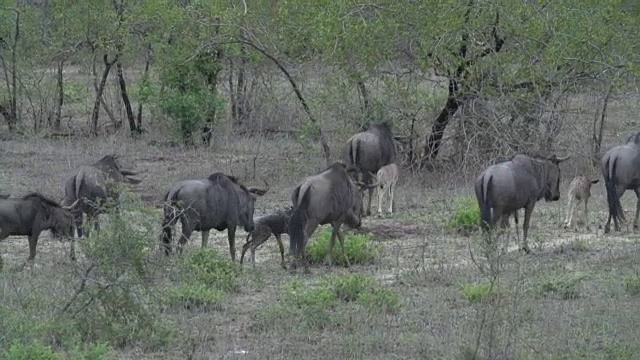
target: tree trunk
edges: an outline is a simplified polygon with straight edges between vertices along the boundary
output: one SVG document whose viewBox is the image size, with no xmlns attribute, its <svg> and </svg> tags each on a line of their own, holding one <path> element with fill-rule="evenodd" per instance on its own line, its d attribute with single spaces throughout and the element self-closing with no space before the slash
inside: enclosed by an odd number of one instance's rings
<svg viewBox="0 0 640 360">
<path fill-rule="evenodd" d="M 139 100 L 137 115 L 137 123 L 136 125 L 137 129 L 137 133 L 140 134 L 142 133 L 142 115 L 143 105 L 143 101 L 142 98 L 140 102 Z M 147 53 L 143 75 L 143 79 L 148 79 L 148 74 L 150 65 L 151 57 L 151 48 L 150 44 L 148 44 Z"/>
<path fill-rule="evenodd" d="M 64 59 L 59 59 L 57 66 L 57 80 L 56 84 L 57 88 L 57 94 L 58 96 L 55 110 L 54 121 L 54 129 L 59 132 L 61 125 L 61 111 L 64 101 L 64 88 L 63 77 Z"/>
<path fill-rule="evenodd" d="M 103 61 L 105 66 L 102 75 L 101 79 L 96 91 L 96 96 L 92 113 L 91 124 L 91 133 L 94 137 L 98 135 L 98 122 L 99 112 L 101 101 L 108 75 L 112 67 L 118 60 L 118 56 L 115 56 L 114 60 L 110 62 L 108 60 L 108 54 L 103 54 Z"/>
<path fill-rule="evenodd" d="M 123 72 L 123 68 L 121 63 L 119 60 L 116 64 L 117 72 L 117 76 L 120 89 L 121 95 L 125 108 L 130 129 L 131 134 L 140 134 L 139 129 L 137 128 L 129 97 L 127 92 L 126 83 Z"/>
<path fill-rule="evenodd" d="M 457 97 L 457 82 L 453 79 L 449 79 L 449 88 L 447 100 L 444 107 L 432 125 L 430 134 L 426 139 L 424 152 L 425 156 L 425 160 L 434 160 L 438 155 L 444 133 L 450 120 L 460 107 L 460 102 Z"/>
</svg>

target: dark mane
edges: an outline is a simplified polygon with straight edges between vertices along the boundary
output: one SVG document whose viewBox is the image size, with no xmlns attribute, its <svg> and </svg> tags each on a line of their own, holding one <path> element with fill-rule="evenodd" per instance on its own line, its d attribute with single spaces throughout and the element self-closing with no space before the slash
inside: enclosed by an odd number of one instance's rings
<svg viewBox="0 0 640 360">
<path fill-rule="evenodd" d="M 37 199 L 46 204 L 50 206 L 57 207 L 61 207 L 61 205 L 57 202 L 46 197 L 41 194 L 36 192 L 33 192 L 23 196 L 21 199 L 24 200 Z"/>
<path fill-rule="evenodd" d="M 221 172 L 217 172 L 208 176 L 207 179 L 215 183 L 220 183 L 221 180 L 225 178 L 237 185 L 243 190 L 249 192 L 249 191 L 243 184 L 239 183 L 237 177 L 236 177 L 232 175 L 227 175 Z"/>
<path fill-rule="evenodd" d="M 389 136 L 392 137 L 391 125 L 389 122 L 385 121 L 380 123 L 379 123 L 371 125 L 371 127 L 366 131 L 372 130 L 376 130 L 381 133 Z"/>
</svg>

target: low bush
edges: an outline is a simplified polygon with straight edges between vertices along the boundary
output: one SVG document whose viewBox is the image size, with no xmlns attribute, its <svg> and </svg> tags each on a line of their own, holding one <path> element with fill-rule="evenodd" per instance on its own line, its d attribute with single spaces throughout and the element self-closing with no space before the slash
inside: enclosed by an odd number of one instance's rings
<svg viewBox="0 0 640 360">
<path fill-rule="evenodd" d="M 475 303 L 483 301 L 488 299 L 492 299 L 500 293 L 500 292 L 497 286 L 486 281 L 475 284 L 471 284 L 467 283 L 461 285 L 460 289 L 465 298 L 471 303 Z"/>
<path fill-rule="evenodd" d="M 628 293 L 632 295 L 636 295 L 640 294 L 640 275 L 638 274 L 633 274 L 635 275 L 630 275 L 625 277 L 623 280 L 625 288 L 625 289 Z"/>
<path fill-rule="evenodd" d="M 216 289 L 212 289 L 203 284 L 185 284 L 169 288 L 168 297 L 171 304 L 180 306 L 187 309 L 196 309 L 204 311 L 213 310 L 222 310 L 223 306 L 224 294 L 221 290 Z"/>
<path fill-rule="evenodd" d="M 586 275 L 579 276 L 565 275 L 554 275 L 550 276 L 546 276 L 537 281 L 536 292 L 538 296 L 542 296 L 553 295 L 565 300 L 574 299 L 578 298 L 580 296 L 581 288 L 581 283 L 586 277 Z"/>
<path fill-rule="evenodd" d="M 344 255 L 343 253 L 338 238 L 336 238 L 333 253 L 333 263 L 337 265 L 346 265 L 346 258 L 352 264 L 370 264 L 375 262 L 379 255 L 380 249 L 378 245 L 371 242 L 371 234 L 355 234 L 349 231 L 342 230 L 344 238 Z M 307 255 L 311 263 L 322 263 L 327 255 L 329 248 L 329 243 L 332 230 L 328 227 L 319 232 L 317 236 L 314 240 L 308 242 L 306 249 Z"/>
<path fill-rule="evenodd" d="M 479 228 L 480 218 L 480 211 L 476 199 L 469 197 L 463 197 L 457 199 L 455 203 L 449 219 L 445 222 L 445 227 L 449 229 L 454 230 L 464 235 L 468 235 Z"/>
</svg>

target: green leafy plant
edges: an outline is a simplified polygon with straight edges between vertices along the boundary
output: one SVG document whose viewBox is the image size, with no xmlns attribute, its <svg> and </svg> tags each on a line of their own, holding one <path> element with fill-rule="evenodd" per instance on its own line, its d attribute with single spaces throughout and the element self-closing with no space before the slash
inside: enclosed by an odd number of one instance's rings
<svg viewBox="0 0 640 360">
<path fill-rule="evenodd" d="M 352 264 L 371 264 L 379 257 L 380 247 L 372 242 L 370 234 L 356 234 L 346 231 L 344 233 L 344 255 L 337 238 L 336 239 L 333 251 L 333 264 L 346 265 L 346 258 Z M 329 248 L 329 242 L 331 235 L 331 228 L 326 228 L 319 232 L 316 238 L 308 243 L 306 250 L 310 263 L 320 263 L 324 261 Z"/>
<path fill-rule="evenodd" d="M 209 288 L 227 292 L 237 291 L 239 286 L 238 281 L 238 277 L 241 273 L 242 269 L 238 264 L 233 262 L 227 257 L 222 255 L 212 247 L 198 249 L 189 254 L 181 265 L 183 274 L 185 275 L 185 280 L 192 283 L 205 285 Z"/>
<path fill-rule="evenodd" d="M 565 300 L 578 298 L 580 296 L 581 288 L 581 283 L 586 277 L 586 275 L 579 276 L 563 275 L 557 275 L 553 276 L 546 276 L 538 281 L 536 289 L 538 296 L 542 296 L 550 294 Z"/>
<path fill-rule="evenodd" d="M 444 225 L 448 228 L 463 234 L 467 235 L 478 229 L 480 220 L 480 211 L 477 202 L 474 198 L 466 197 L 456 199 L 451 215 Z"/>
<path fill-rule="evenodd" d="M 168 293 L 169 301 L 175 305 L 181 306 L 187 309 L 212 310 L 222 310 L 224 297 L 224 292 L 217 289 L 212 289 L 203 284 L 183 284 L 169 289 Z"/>
<path fill-rule="evenodd" d="M 640 294 L 640 275 L 638 274 L 633 274 L 635 275 L 630 275 L 625 277 L 623 280 L 624 285 L 627 292 L 632 295 L 636 295 Z"/>
<path fill-rule="evenodd" d="M 471 303 L 475 303 L 480 302 L 484 300 L 493 298 L 499 294 L 498 288 L 487 281 L 486 281 L 475 284 L 465 283 L 460 286 L 460 289 L 466 299 Z"/>
</svg>

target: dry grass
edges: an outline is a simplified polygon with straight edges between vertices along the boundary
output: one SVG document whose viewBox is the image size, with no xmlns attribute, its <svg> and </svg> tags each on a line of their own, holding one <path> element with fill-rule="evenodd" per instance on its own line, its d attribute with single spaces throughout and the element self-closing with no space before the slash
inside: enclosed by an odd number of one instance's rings
<svg viewBox="0 0 640 360">
<path fill-rule="evenodd" d="M 271 358 L 294 359 L 357 358 L 367 359 L 470 358 L 477 348 L 480 358 L 511 359 L 564 358 L 631 358 L 630 354 L 639 353 L 638 334 L 637 297 L 625 290 L 624 279 L 639 272 L 639 236 L 629 230 L 604 237 L 600 229 L 588 234 L 561 230 L 566 200 L 536 205 L 529 235 L 534 254 L 526 256 L 519 253 L 511 232 L 498 276 L 500 293 L 487 301 L 469 302 L 460 289 L 462 285 L 487 281 L 474 262 L 482 263 L 475 236 L 461 237 L 443 227 L 458 196 L 472 196 L 473 171 L 457 168 L 439 172 L 401 175 L 396 194 L 397 214 L 367 218 L 363 223 L 383 249 L 381 258 L 376 264 L 349 268 L 314 266 L 312 276 L 291 275 L 279 267 L 279 254 L 274 241 L 269 241 L 256 253 L 256 268 L 245 266 L 238 291 L 229 295 L 219 311 L 202 311 L 174 308 L 164 309 L 161 315 L 174 325 L 176 337 L 170 345 L 151 350 L 139 342 L 115 351 L 124 358 L 149 359 Z M 243 181 L 261 186 L 264 177 L 272 189 L 256 203 L 256 216 L 264 215 L 289 202 L 291 190 L 301 178 L 324 167 L 317 144 L 307 149 L 293 139 L 261 140 L 258 148 L 255 138 L 239 138 L 220 132 L 211 148 L 187 149 L 148 144 L 155 134 L 134 142 L 121 134 L 98 139 L 46 140 L 39 138 L 0 141 L 0 191 L 17 194 L 35 190 L 62 200 L 64 180 L 83 164 L 88 164 L 107 153 L 117 152 L 127 167 L 147 171 L 136 191 L 148 200 L 159 199 L 174 181 L 208 175 L 218 170 L 239 176 Z M 315 284 L 324 274 L 366 273 L 400 296 L 402 307 L 392 313 L 369 311 L 356 304 L 344 303 L 326 311 L 290 311 L 282 306 L 283 290 L 292 279 Z M 0 274 L 1 301 L 14 304 L 32 287 L 46 294 L 71 293 L 75 284 L 62 281 L 77 268 L 66 257 L 68 245 L 42 236 L 34 270 L 28 273 L 9 271 Z M 568 119 L 559 145 L 574 155 L 574 162 L 564 169 L 563 194 L 573 173 L 587 169 L 585 142 L 591 118 L 580 129 L 580 115 Z M 11 237 L 0 244 L 5 269 L 13 269 L 27 257 L 27 241 L 22 237 Z M 539 296 L 541 281 L 561 282 L 581 277 L 576 297 Z M 623 103 L 612 106 L 612 117 L 620 116 L 611 128 L 606 144 L 619 143 L 631 130 L 626 124 L 629 111 Z M 606 219 L 604 188 L 599 184 L 592 188 L 591 215 L 592 224 L 602 224 Z M 210 245 L 227 255 L 226 233 L 213 233 Z M 334 157 L 348 134 L 337 134 L 331 144 Z M 635 199 L 627 194 L 622 205 L 629 210 L 634 209 Z M 189 252 L 200 246 L 199 235 L 192 236 Z M 156 283 L 172 282 L 160 271 L 156 273 Z M 161 264 L 168 261 L 159 255 L 155 260 Z M 239 229 L 237 239 L 244 239 L 244 232 Z"/>
</svg>

